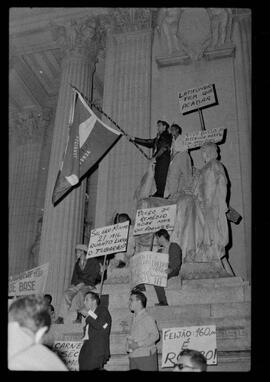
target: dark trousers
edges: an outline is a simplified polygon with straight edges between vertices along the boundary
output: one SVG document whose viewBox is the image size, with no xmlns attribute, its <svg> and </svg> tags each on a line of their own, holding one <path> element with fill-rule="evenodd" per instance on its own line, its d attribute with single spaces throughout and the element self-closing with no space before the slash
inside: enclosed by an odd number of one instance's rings
<svg viewBox="0 0 270 382">
<path fill-rule="evenodd" d="M 165 288 L 163 287 L 154 285 L 155 290 L 157 295 L 158 301 L 160 303 L 164 304 L 168 304 L 165 292 Z M 179 271 L 177 275 L 174 271 L 169 274 L 168 275 L 168 280 L 173 277 L 176 277 L 179 273 Z"/>
<path fill-rule="evenodd" d="M 154 177 L 156 185 L 156 190 L 157 188 L 155 195 L 159 197 L 163 197 L 165 188 L 168 170 L 170 162 L 170 155 L 166 155 L 166 156 L 162 158 L 156 162 L 155 171 Z"/>
<path fill-rule="evenodd" d="M 156 351 L 155 353 L 148 356 L 143 357 L 139 357 L 129 358 L 129 369 L 132 370 L 152 371 L 158 371 L 158 359 Z"/>
<path fill-rule="evenodd" d="M 79 366 L 79 370 L 98 370 L 103 369 L 104 363 L 104 355 L 98 355 L 94 354 L 94 352 L 92 348 L 90 351 L 88 343 L 90 341 L 84 341 L 83 345 L 80 351 L 78 360 Z"/>
</svg>

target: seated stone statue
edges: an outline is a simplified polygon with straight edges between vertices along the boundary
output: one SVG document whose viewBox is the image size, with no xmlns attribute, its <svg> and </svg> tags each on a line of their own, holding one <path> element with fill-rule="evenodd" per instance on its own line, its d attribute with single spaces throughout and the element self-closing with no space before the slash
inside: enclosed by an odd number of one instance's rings
<svg viewBox="0 0 270 382">
<path fill-rule="evenodd" d="M 204 162 L 202 169 L 193 169 L 192 181 L 175 194 L 172 198 L 167 199 L 147 197 L 149 188 L 146 193 L 140 192 L 140 188 L 137 190 L 136 209 L 150 208 L 174 204 L 177 206 L 174 228 L 171 234 L 171 240 L 177 243 L 182 249 L 183 266 L 188 263 L 197 264 L 199 268 L 205 270 L 215 277 L 222 277 L 233 273 L 225 260 L 225 248 L 229 240 L 226 213 L 228 209 L 226 202 L 227 190 L 227 180 L 223 165 L 217 158 L 217 145 L 211 142 L 207 142 L 201 147 L 201 151 Z M 150 250 L 152 239 L 152 233 L 139 235 L 135 237 L 136 247 L 136 251 Z M 142 189 L 146 191 L 143 187 L 146 183 L 147 176 L 145 176 L 145 182 L 141 182 Z"/>
<path fill-rule="evenodd" d="M 202 169 L 196 173 L 193 184 L 193 189 L 191 195 L 186 194 L 179 197 L 178 202 L 178 207 L 175 226 L 172 234 L 172 238 L 177 240 L 183 251 L 183 258 L 185 262 L 208 262 L 215 261 L 222 258 L 225 254 L 225 248 L 228 243 L 228 228 L 226 214 L 228 208 L 226 203 L 227 187 L 227 180 L 223 166 L 217 159 L 217 146 L 213 143 L 206 143 L 201 148 L 202 156 L 205 163 Z"/>
</svg>

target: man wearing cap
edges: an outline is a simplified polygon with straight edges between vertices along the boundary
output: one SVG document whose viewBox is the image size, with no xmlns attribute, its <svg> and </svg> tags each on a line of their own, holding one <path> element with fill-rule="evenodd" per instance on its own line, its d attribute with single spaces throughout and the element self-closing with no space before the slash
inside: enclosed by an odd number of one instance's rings
<svg viewBox="0 0 270 382">
<path fill-rule="evenodd" d="M 59 315 L 55 323 L 58 324 L 63 324 L 64 320 L 70 309 L 73 299 L 78 293 L 77 310 L 78 312 L 81 308 L 83 303 L 85 293 L 95 288 L 96 284 L 101 281 L 101 270 L 99 261 L 95 258 L 90 258 L 86 259 L 87 247 L 85 244 L 77 244 L 75 248 L 76 262 L 75 264 L 71 281 L 71 286 L 65 291 L 61 302 Z M 76 323 L 81 323 L 81 316 L 79 313 L 75 322 Z"/>
</svg>

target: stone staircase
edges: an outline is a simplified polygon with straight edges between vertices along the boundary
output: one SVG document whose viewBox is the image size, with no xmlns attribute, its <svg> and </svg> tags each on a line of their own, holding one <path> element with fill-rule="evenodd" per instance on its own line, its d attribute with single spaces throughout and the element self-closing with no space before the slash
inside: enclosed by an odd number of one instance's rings
<svg viewBox="0 0 270 382">
<path fill-rule="evenodd" d="M 178 278 L 170 279 L 166 291 L 169 306 L 154 306 L 157 301 L 154 287 L 146 284 L 147 310 L 156 320 L 160 329 L 164 328 L 200 325 L 216 325 L 217 333 L 218 365 L 208 367 L 208 371 L 248 371 L 250 367 L 250 299 L 250 284 L 239 277 L 223 277 L 225 278 L 182 280 Z M 105 283 L 103 287 L 103 294 L 109 294 L 109 309 L 112 316 L 111 347 L 111 358 L 104 368 L 115 371 L 128 370 L 128 358 L 125 352 L 125 341 L 130 326 L 132 315 L 128 308 L 128 303 L 130 288 L 129 283 L 121 283 L 115 284 Z M 53 325 L 51 331 L 53 337 L 58 340 L 68 340 L 79 341 L 82 336 L 82 330 L 83 324 L 72 324 L 75 313 L 69 315 L 64 325 Z M 161 351 L 162 345 L 160 340 L 158 345 L 159 357 L 159 364 L 161 367 Z M 160 368 L 160 371 L 172 371 L 168 368 Z"/>
</svg>

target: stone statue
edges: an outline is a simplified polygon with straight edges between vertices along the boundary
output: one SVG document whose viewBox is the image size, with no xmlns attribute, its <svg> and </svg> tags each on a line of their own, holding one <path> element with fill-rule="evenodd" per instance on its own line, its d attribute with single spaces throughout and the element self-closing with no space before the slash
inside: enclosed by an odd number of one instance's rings
<svg viewBox="0 0 270 382">
<path fill-rule="evenodd" d="M 207 142 L 201 148 L 202 157 L 205 163 L 202 169 L 196 172 L 193 183 L 193 188 L 190 195 L 187 194 L 180 197 L 178 201 L 178 207 L 176 221 L 172 237 L 178 241 L 183 251 L 183 261 L 190 262 L 207 262 L 216 261 L 225 255 L 225 248 L 228 243 L 228 228 L 226 214 L 228 208 L 226 203 L 227 189 L 227 180 L 223 166 L 217 159 L 217 147 L 215 143 Z"/>
<path fill-rule="evenodd" d="M 228 37 L 230 38 L 231 27 L 232 17 L 231 13 L 232 13 L 230 8 L 208 8 L 207 10 L 211 21 L 212 37 L 212 46 L 219 46 L 223 45 Z"/>
<path fill-rule="evenodd" d="M 171 197 L 167 199 L 150 197 L 150 194 L 153 181 L 153 170 L 150 165 L 148 171 L 143 177 L 141 182 L 135 193 L 136 208 L 141 209 L 157 207 L 174 204 L 177 206 L 174 229 L 171 234 L 171 240 L 179 244 L 182 250 L 183 270 L 186 278 L 201 277 L 197 274 L 213 277 L 222 277 L 231 276 L 233 272 L 225 255 L 225 248 L 229 242 L 228 227 L 226 214 L 228 207 L 226 202 L 227 190 L 227 179 L 223 165 L 218 159 L 217 146 L 215 143 L 207 142 L 200 148 L 205 165 L 200 169 L 193 168 L 191 181 Z M 152 233 L 135 236 L 136 249 L 138 252 L 150 249 L 152 238 Z M 185 271 L 185 265 L 192 264 L 192 270 Z M 191 273 L 198 273 L 192 276 Z"/>
<path fill-rule="evenodd" d="M 177 35 L 179 24 L 180 17 L 182 12 L 181 8 L 161 8 L 158 15 L 157 20 L 157 30 L 160 35 L 164 37 L 168 48 L 169 54 L 171 54 L 175 51 L 179 50 L 179 43 Z"/>
</svg>

